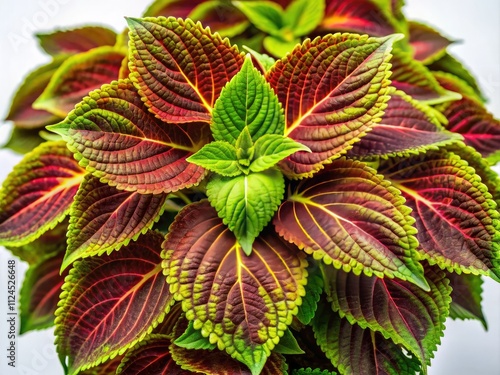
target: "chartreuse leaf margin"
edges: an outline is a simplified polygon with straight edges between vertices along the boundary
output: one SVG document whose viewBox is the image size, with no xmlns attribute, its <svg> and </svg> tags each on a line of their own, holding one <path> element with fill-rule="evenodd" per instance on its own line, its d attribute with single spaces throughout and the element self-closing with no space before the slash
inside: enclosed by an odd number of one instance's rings
<svg viewBox="0 0 500 375">
<path fill-rule="evenodd" d="M 341 0 L 209 1 L 156 0 L 143 18 L 127 18 L 130 32 L 118 34 L 102 27 L 86 27 L 38 36 L 42 46 L 52 56 L 52 62 L 32 72 L 15 97 L 8 119 L 14 121 L 13 142 L 28 133 L 36 145 L 43 141 L 37 129 L 44 125 L 57 135 L 28 152 L 7 178 L 0 191 L 0 243 L 30 264 L 21 295 L 21 332 L 55 325 L 57 351 L 67 374 L 137 373 L 291 375 L 425 374 L 442 337 L 445 318 L 475 319 L 487 326 L 481 307 L 482 277 L 500 278 L 499 179 L 490 167 L 499 160 L 498 120 L 486 110 L 474 79 L 446 50 L 451 41 L 429 26 L 405 21 L 400 0 Z"/>
</svg>

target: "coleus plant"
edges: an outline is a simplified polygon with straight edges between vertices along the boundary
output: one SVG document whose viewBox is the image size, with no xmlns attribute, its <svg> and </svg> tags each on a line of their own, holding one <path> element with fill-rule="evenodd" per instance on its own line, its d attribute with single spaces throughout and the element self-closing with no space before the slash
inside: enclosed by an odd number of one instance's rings
<svg viewBox="0 0 500 375">
<path fill-rule="evenodd" d="M 38 143 L 11 172 L 0 192 L 0 243 L 30 264 L 21 295 L 21 332 L 48 327 L 55 321 L 56 346 L 67 374 L 367 374 L 425 374 L 441 338 L 446 317 L 477 319 L 486 324 L 481 309 L 481 276 L 500 277 L 498 179 L 489 167 L 498 160 L 500 123 L 484 109 L 482 96 L 472 76 L 445 49 L 451 42 L 427 26 L 405 21 L 398 1 L 375 0 L 211 2 L 163 0 L 154 2 L 142 18 L 128 18 L 129 38 L 90 26 L 40 37 L 55 61 L 33 74 L 16 96 L 9 117 L 16 124 L 11 144 L 27 130 L 51 124 Z M 238 47 L 216 32 L 236 38 Z"/>
</svg>

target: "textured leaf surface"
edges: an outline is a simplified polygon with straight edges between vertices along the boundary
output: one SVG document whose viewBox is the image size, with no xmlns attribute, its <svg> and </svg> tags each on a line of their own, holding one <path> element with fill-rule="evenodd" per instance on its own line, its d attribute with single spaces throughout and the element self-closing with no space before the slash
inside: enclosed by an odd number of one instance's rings
<svg viewBox="0 0 500 375">
<path fill-rule="evenodd" d="M 383 8 L 378 6 L 375 1 L 365 0 L 330 0 L 326 2 L 325 16 L 319 28 L 323 31 L 341 31 L 352 32 L 360 34 L 369 34 L 375 36 L 383 36 L 394 33 L 395 29 L 392 21 L 387 11 Z"/>
<path fill-rule="evenodd" d="M 218 34 L 214 34 L 193 21 L 159 17 L 161 18 L 129 19 L 129 25 L 131 29 L 130 76 L 151 112 L 161 119 L 168 122 L 177 122 L 210 121 L 212 109 L 222 89 L 240 69 L 243 63 L 243 57 L 236 48 L 230 46 L 228 40 L 223 40 Z"/>
<path fill-rule="evenodd" d="M 351 157 L 376 157 L 403 156 L 417 153 L 447 145 L 463 138 L 461 136 L 444 130 L 441 121 L 446 122 L 442 117 L 437 115 L 433 109 L 417 102 L 410 97 L 399 91 L 392 95 L 384 115 L 380 123 L 374 126 L 372 130 L 358 142 L 354 144 L 352 149 L 347 154 Z"/>
<path fill-rule="evenodd" d="M 494 164 L 500 160 L 500 120 L 495 118 L 486 108 L 475 99 L 468 97 L 464 97 L 463 99 L 450 103 L 444 105 L 439 108 L 448 120 L 447 129 L 462 135 L 466 144 L 473 147 L 482 154 L 483 157 L 490 159 L 491 163 Z"/>
<path fill-rule="evenodd" d="M 68 360 L 69 374 L 75 374 L 79 371 L 98 364 L 121 353 L 142 339 L 161 321 L 171 302 L 171 295 L 161 271 L 161 259 L 159 254 L 163 238 L 158 232 L 150 232 L 117 252 L 102 256 L 87 258 L 76 263 L 65 281 L 59 309 L 56 312 L 56 341 L 60 357 Z"/>
<path fill-rule="evenodd" d="M 483 287 L 482 289 L 483 281 L 481 276 L 451 273 L 448 276 L 452 290 L 451 294 L 452 302 L 450 306 L 450 317 L 457 319 L 472 319 L 479 320 L 482 324 L 485 330 L 487 329 L 487 323 L 481 307 Z"/>
<path fill-rule="evenodd" d="M 80 375 L 107 375 L 114 374 L 121 363 L 123 356 L 119 355 L 111 359 L 106 361 L 106 362 L 83 371 L 78 374 Z"/>
<path fill-rule="evenodd" d="M 384 38 L 371 38 L 349 34 L 335 34 L 309 41 L 293 50 L 291 54 L 276 63 L 266 76 L 284 108 L 286 121 L 285 135 L 309 147 L 311 153 L 297 152 L 279 164 L 288 176 L 301 177 L 309 176 L 325 164 L 344 153 L 380 119 L 388 101 L 388 74 L 391 45 L 400 36 L 392 36 Z M 321 127 L 322 131 L 318 132 L 317 127 Z"/>
<path fill-rule="evenodd" d="M 404 204 L 404 200 L 397 191 L 365 164 L 341 159 L 332 163 L 331 167 L 317 174 L 314 179 L 301 181 L 289 194 L 287 199 L 280 207 L 273 221 L 278 233 L 287 240 L 294 243 L 318 260 L 322 259 L 326 264 L 359 274 L 363 272 L 368 276 L 375 275 L 379 277 L 387 276 L 391 278 L 396 277 L 413 282 L 426 288 L 421 266 L 414 261 L 417 243 L 414 237 L 415 231 L 412 225 L 413 221 L 409 215 L 410 211 Z"/>
<path fill-rule="evenodd" d="M 460 99 L 460 95 L 444 89 L 439 84 L 428 68 L 424 66 L 422 62 L 413 59 L 410 54 L 396 49 L 393 53 L 394 55 L 391 61 L 392 66 L 391 71 L 392 71 L 391 80 L 393 86 L 409 95 L 415 99 L 430 104 L 434 104 Z"/>
<path fill-rule="evenodd" d="M 38 109 L 43 109 L 63 117 L 65 117 L 74 107 L 90 91 L 98 88 L 102 85 L 110 82 L 118 78 L 121 63 L 125 55 L 124 50 L 107 46 L 103 46 L 69 57 L 58 69 L 52 77 L 49 83 L 41 95 L 34 103 L 34 107 Z"/>
<path fill-rule="evenodd" d="M 487 159 L 484 159 L 480 153 L 470 146 L 466 146 L 463 142 L 460 142 L 448 147 L 447 150 L 456 154 L 468 163 L 474 169 L 476 174 L 481 178 L 481 182 L 487 186 L 489 192 L 492 196 L 493 200 L 497 203 L 498 208 L 500 205 L 500 177 L 491 166 Z"/>
<path fill-rule="evenodd" d="M 100 26 L 86 26 L 81 28 L 66 30 L 58 30 L 54 32 L 46 34 L 40 33 L 36 35 L 42 48 L 49 54 L 54 56 L 61 54 L 71 54 L 89 51 L 90 50 L 102 46 L 113 46 L 116 42 L 116 34 L 113 30 Z"/>
<path fill-rule="evenodd" d="M 176 345 L 178 338 L 169 346 L 169 350 L 176 363 L 184 369 L 191 371 L 191 373 L 198 373 L 220 375 L 251 375 L 250 370 L 242 363 L 237 361 L 224 352 L 216 349 L 212 350 L 200 349 L 196 350 L 190 349 Z M 264 367 L 259 375 L 287 375 L 287 366 L 284 359 L 280 354 L 272 353 L 266 362 Z M 173 333 L 174 338 L 182 334 L 188 325 L 188 321 L 182 317 L 178 322 Z M 192 322 L 189 322 L 189 326 L 192 327 Z M 209 339 L 203 338 L 207 341 Z"/>
<path fill-rule="evenodd" d="M 438 31 L 427 25 L 412 21 L 408 22 L 409 28 L 409 41 L 413 49 L 413 57 L 417 60 L 421 61 L 426 64 L 428 64 L 440 58 L 446 53 L 446 49 L 452 42 L 451 40 L 441 35 Z"/>
<path fill-rule="evenodd" d="M 378 170 L 397 187 L 401 190 L 408 206 L 412 208 L 412 216 L 416 219 L 417 237 L 420 244 L 420 252 L 432 264 L 437 264 L 441 267 L 462 272 L 487 275 L 491 272 L 499 275 L 499 253 L 498 212 L 485 185 L 480 180 L 475 171 L 456 155 L 442 151 L 429 151 L 425 155 L 415 156 L 405 159 L 396 158 L 382 163 Z"/>
<path fill-rule="evenodd" d="M 369 374 L 376 375 L 393 375 L 397 374 L 414 375 L 421 373 L 420 365 L 416 357 L 408 357 L 401 347 L 386 339 L 380 333 L 365 329 L 357 325 L 351 325 L 346 318 L 342 318 L 335 313 L 325 304 L 321 304 L 319 310 L 313 322 L 313 327 L 318 343 L 329 358 L 334 366 L 338 368 L 340 374 L 345 375 Z"/>
<path fill-rule="evenodd" d="M 252 252 L 252 243 L 262 230 L 271 220 L 283 197 L 285 186 L 283 175 L 277 169 L 270 169 L 266 171 L 233 177 L 225 177 L 215 176 L 207 183 L 207 195 L 212 206 L 216 209 L 219 216 L 235 235 L 246 254 Z"/>
<path fill-rule="evenodd" d="M 189 206 L 182 210 L 176 219 L 163 245 L 164 271 L 172 292 L 176 299 L 182 300 L 184 310 L 188 319 L 194 320 L 194 327 L 201 330 L 202 334 L 218 345 L 218 349 L 224 349 L 234 358 L 246 364 L 254 375 L 259 373 L 270 353 L 296 314 L 303 295 L 307 276 L 305 259 L 294 246 L 283 241 L 270 230 L 264 231 L 254 242 L 251 256 L 246 256 L 233 235 L 217 216 L 216 212 L 206 200 Z"/>
<path fill-rule="evenodd" d="M 342 318 L 347 318 L 351 324 L 357 324 L 362 327 L 381 332 L 384 337 L 402 345 L 411 352 L 423 363 L 429 364 L 434 352 L 439 344 L 444 328 L 444 324 L 449 312 L 450 296 L 451 290 L 444 272 L 427 267 L 425 275 L 431 290 L 426 292 L 417 286 L 401 280 L 373 277 L 359 276 L 329 267 L 324 267 L 325 279 L 325 291 L 334 311 L 338 311 Z"/>
<path fill-rule="evenodd" d="M 25 275 L 20 296 L 20 333 L 22 334 L 35 329 L 41 329 L 49 327 L 54 324 L 55 312 L 58 304 L 62 286 L 67 272 L 60 274 L 60 270 L 64 252 L 64 245 L 59 251 L 43 257 L 40 261 L 29 268 Z"/>
<path fill-rule="evenodd" d="M 78 165 L 67 148 L 64 142 L 45 142 L 24 157 L 9 175 L 5 181 L 0 192 L 0 244 L 5 245 L 21 246 L 34 240 L 46 231 L 51 229 L 64 219 L 68 212 L 74 196 L 80 183 L 83 179 L 84 171 Z"/>
<path fill-rule="evenodd" d="M 70 213 L 70 224 L 68 230 L 68 245 L 63 265 L 64 269 L 75 260 L 81 258 L 108 253 L 128 244 L 131 240 L 135 240 L 153 226 L 170 202 L 165 194 L 153 195 L 134 192 L 121 191 L 109 185 L 100 183 L 98 179 L 91 175 L 87 175 L 81 185 L 75 197 Z"/>
<path fill-rule="evenodd" d="M 151 335 L 145 340 L 140 342 L 129 351 L 123 360 L 116 373 L 123 375 L 135 375 L 139 374 L 158 375 L 191 375 L 192 371 L 184 370 L 178 366 L 172 358 L 168 348 L 170 344 L 170 339 L 165 335 Z"/>
<path fill-rule="evenodd" d="M 129 80 L 115 82 L 91 93 L 70 114 L 64 123 L 49 128 L 62 135 L 68 142 L 68 147 L 72 150 L 82 166 L 102 181 L 123 190 L 134 191 L 145 194 L 155 194 L 174 191 L 197 184 L 206 175 L 203 168 L 187 162 L 186 158 L 198 150 L 210 138 L 208 125 L 198 123 L 182 125 L 176 124 L 166 124 L 151 116 Z"/>
<path fill-rule="evenodd" d="M 37 68 L 26 77 L 24 81 L 19 87 L 12 101 L 10 109 L 6 119 L 8 121 L 13 121 L 17 127 L 25 128 L 29 129 L 34 128 L 39 128 L 45 125 L 57 122 L 59 117 L 47 111 L 33 108 L 32 106 L 35 100 L 41 95 L 55 72 L 67 57 L 61 56 L 47 64 Z"/>
<path fill-rule="evenodd" d="M 271 88 L 259 71 L 252 66 L 251 58 L 246 58 L 241 70 L 223 89 L 219 99 L 216 103 L 213 112 L 213 120 L 210 125 L 215 141 L 225 141 L 235 145 L 242 131 L 247 128 L 254 142 L 264 134 L 274 134 L 283 135 L 284 129 L 284 119 L 281 104 Z"/>
</svg>

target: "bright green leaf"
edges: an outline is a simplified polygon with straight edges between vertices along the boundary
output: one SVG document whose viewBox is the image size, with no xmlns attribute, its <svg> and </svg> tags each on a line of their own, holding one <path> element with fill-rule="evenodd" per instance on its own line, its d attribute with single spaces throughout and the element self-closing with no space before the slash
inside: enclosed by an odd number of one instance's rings
<svg viewBox="0 0 500 375">
<path fill-rule="evenodd" d="M 216 348 L 216 345 L 210 342 L 208 338 L 203 336 L 200 330 L 195 329 L 194 326 L 193 321 L 189 321 L 188 327 L 183 334 L 174 341 L 174 344 L 180 347 L 188 349 L 209 349 L 211 350 Z"/>
<path fill-rule="evenodd" d="M 306 293 L 303 299 L 302 304 L 299 308 L 297 316 L 298 320 L 303 324 L 308 325 L 314 317 L 315 315 L 320 297 L 323 291 L 324 283 L 320 268 L 316 262 L 310 261 L 310 264 L 308 268 L 308 282 L 305 287 Z"/>
<path fill-rule="evenodd" d="M 282 109 L 278 99 L 262 74 L 252 65 L 251 58 L 247 57 L 240 71 L 223 89 L 220 97 L 215 104 L 213 112 L 213 119 L 211 125 L 213 136 L 216 141 L 226 141 L 234 145 L 246 126 L 254 142 L 264 134 L 284 134 L 284 118 Z"/>
<path fill-rule="evenodd" d="M 283 175 L 277 169 L 271 169 L 266 171 L 233 177 L 214 176 L 207 185 L 207 193 L 210 203 L 217 211 L 219 216 L 235 235 L 246 254 L 250 253 L 252 249 L 252 243 L 264 227 L 268 224 L 281 201 L 285 187 Z"/>
<path fill-rule="evenodd" d="M 253 158 L 254 154 L 254 147 L 253 143 L 248 127 L 245 127 L 236 141 L 236 153 L 239 164 L 246 169 L 248 168 Z"/>
<path fill-rule="evenodd" d="M 296 339 L 290 329 L 286 329 L 278 344 L 275 347 L 273 351 L 277 353 L 288 355 L 299 355 L 305 353 L 300 347 Z"/>
<path fill-rule="evenodd" d="M 277 36 L 268 36 L 264 39 L 263 43 L 266 50 L 275 56 L 280 57 L 284 57 L 286 54 L 294 49 L 294 47 L 300 43 L 300 39 L 296 38 L 291 38 L 291 40 L 285 40 L 290 34 L 284 34 L 279 37 Z"/>
<path fill-rule="evenodd" d="M 244 13 L 255 27 L 271 35 L 277 34 L 283 25 L 283 9 L 276 3 L 269 1 L 233 1 L 233 3 L 240 11 Z"/>
<path fill-rule="evenodd" d="M 253 172 L 259 172 L 272 167 L 280 161 L 298 151 L 305 151 L 310 152 L 308 147 L 285 136 L 274 134 L 267 134 L 258 139 L 255 143 L 255 155 L 249 169 Z"/>
<path fill-rule="evenodd" d="M 291 2 L 285 11 L 285 16 L 283 20 L 285 25 L 288 26 L 295 36 L 300 36 L 305 35 L 314 30 L 323 19 L 325 10 L 325 0 L 319 0 L 315 1 L 307 0 L 296 0 Z"/>
<path fill-rule="evenodd" d="M 187 159 L 188 162 L 193 163 L 206 169 L 224 176 L 231 177 L 241 174 L 241 171 L 238 166 L 237 156 L 235 147 L 229 143 L 224 141 L 215 141 L 206 145 L 200 150 L 188 158 Z"/>
<path fill-rule="evenodd" d="M 275 62 L 274 58 L 266 54 L 262 54 L 256 51 L 249 47 L 244 45 L 243 48 L 247 50 L 250 54 L 254 60 L 253 59 L 254 64 L 257 63 L 259 68 L 264 74 L 273 66 Z"/>
</svg>

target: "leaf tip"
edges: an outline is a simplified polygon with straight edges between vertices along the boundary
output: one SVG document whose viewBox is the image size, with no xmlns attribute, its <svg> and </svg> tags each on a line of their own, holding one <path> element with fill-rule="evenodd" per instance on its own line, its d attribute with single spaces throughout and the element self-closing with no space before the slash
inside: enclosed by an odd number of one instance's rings
<svg viewBox="0 0 500 375">
<path fill-rule="evenodd" d="M 142 27 L 142 24 L 141 19 L 132 17 L 124 17 L 130 29 L 133 30 L 137 29 L 138 27 Z"/>
<path fill-rule="evenodd" d="M 239 238 L 238 241 L 239 245 L 240 245 L 244 252 L 247 256 L 250 256 L 252 252 L 253 244 L 254 239 L 246 236 L 245 237 Z"/>
<path fill-rule="evenodd" d="M 418 274 L 413 273 L 409 278 L 408 276 L 408 281 L 409 281 L 416 285 L 426 292 L 430 292 L 432 290 L 431 289 L 424 275 Z"/>
<path fill-rule="evenodd" d="M 66 122 L 66 121 L 62 121 L 56 124 L 46 126 L 46 129 L 52 132 L 60 135 L 63 136 L 67 135 L 69 127 L 69 123 Z"/>
</svg>

